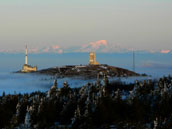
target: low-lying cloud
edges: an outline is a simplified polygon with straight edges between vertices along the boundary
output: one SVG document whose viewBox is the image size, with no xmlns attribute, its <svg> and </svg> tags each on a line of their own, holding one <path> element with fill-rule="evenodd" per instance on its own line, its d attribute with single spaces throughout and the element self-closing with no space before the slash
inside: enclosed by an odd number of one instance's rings
<svg viewBox="0 0 172 129">
<path fill-rule="evenodd" d="M 149 61 L 147 62 L 145 62 L 141 67 L 145 68 L 149 68 L 160 69 L 172 69 L 172 65 L 168 64 L 161 63 L 157 62 Z"/>
</svg>

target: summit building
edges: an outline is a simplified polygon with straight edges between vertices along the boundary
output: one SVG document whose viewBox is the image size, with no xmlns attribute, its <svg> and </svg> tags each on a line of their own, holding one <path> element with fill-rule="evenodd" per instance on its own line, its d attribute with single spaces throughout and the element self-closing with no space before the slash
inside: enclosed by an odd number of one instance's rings
<svg viewBox="0 0 172 129">
<path fill-rule="evenodd" d="M 99 65 L 99 64 L 96 60 L 96 56 L 95 52 L 90 52 L 89 55 L 89 64 L 92 65 Z"/>
</svg>

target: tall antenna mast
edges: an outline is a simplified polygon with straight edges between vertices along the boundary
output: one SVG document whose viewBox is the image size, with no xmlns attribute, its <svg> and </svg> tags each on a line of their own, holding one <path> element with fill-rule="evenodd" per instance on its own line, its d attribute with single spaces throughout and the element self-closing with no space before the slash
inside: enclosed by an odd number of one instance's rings
<svg viewBox="0 0 172 129">
<path fill-rule="evenodd" d="M 135 73 L 135 51 L 133 49 L 133 70 Z"/>
<path fill-rule="evenodd" d="M 25 53 L 25 62 L 26 66 L 28 62 L 27 54 L 28 54 L 27 46 L 26 44 Z"/>
</svg>

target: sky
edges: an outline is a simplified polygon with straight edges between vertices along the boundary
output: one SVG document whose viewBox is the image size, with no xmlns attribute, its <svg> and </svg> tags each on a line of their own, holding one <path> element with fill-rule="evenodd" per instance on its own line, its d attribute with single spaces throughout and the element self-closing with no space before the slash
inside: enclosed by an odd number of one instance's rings
<svg viewBox="0 0 172 129">
<path fill-rule="evenodd" d="M 111 53 L 116 52 L 126 52 L 132 50 L 146 51 L 153 52 L 170 53 L 172 49 L 172 16 L 171 18 L 172 10 L 172 0 L 69 0 L 71 1 L 63 0 L 0 0 L 0 52 L 6 53 L 15 52 L 22 52 L 27 43 L 31 53 L 50 52 L 55 52 L 60 54 L 66 52 L 87 52 L 91 51 Z"/>
</svg>

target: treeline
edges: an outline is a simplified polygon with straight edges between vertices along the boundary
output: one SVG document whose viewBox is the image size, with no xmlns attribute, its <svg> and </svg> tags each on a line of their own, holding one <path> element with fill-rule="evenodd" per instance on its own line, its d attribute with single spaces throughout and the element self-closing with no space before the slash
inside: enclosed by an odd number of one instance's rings
<svg viewBox="0 0 172 129">
<path fill-rule="evenodd" d="M 71 89 L 66 81 L 64 82 L 63 87 L 59 89 L 56 79 L 54 84 L 48 92 L 44 93 L 39 92 L 35 92 L 31 94 L 5 95 L 5 92 L 0 98 L 0 128 L 11 129 L 11 128 L 32 129 L 66 129 L 70 128 L 75 129 L 109 129 L 113 128 L 122 129 L 168 129 L 172 128 L 172 77 L 164 77 L 156 81 L 149 80 L 142 82 L 137 81 L 133 84 L 125 84 L 121 82 L 109 82 L 107 76 L 104 76 L 103 82 L 105 83 L 101 84 L 99 78 L 95 84 L 90 83 L 80 88 L 75 88 Z"/>
</svg>

